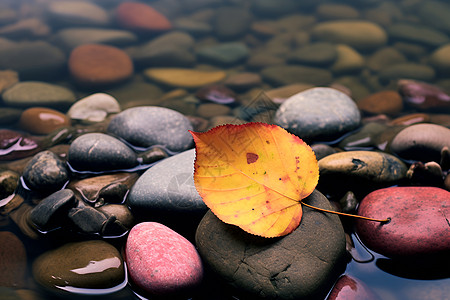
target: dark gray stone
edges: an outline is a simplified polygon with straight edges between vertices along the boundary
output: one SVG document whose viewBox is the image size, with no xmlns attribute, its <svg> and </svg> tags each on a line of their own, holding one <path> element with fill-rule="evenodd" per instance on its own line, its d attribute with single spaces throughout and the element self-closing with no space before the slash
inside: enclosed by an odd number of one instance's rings
<svg viewBox="0 0 450 300">
<path fill-rule="evenodd" d="M 334 282 L 343 270 L 346 262 L 345 257 L 345 235 L 338 216 L 324 213 L 303 206 L 303 216 L 299 227 L 291 233 L 281 238 L 263 238 L 249 234 L 235 226 L 229 225 L 221 221 L 210 211 L 205 215 L 198 227 L 196 235 L 196 244 L 204 262 L 215 272 L 229 284 L 236 289 L 241 299 L 255 298 L 260 299 L 324 299 Z M 329 202 L 320 192 L 314 191 L 308 198 L 304 199 L 306 203 L 323 208 L 331 209 Z"/>
<path fill-rule="evenodd" d="M 221 66 L 230 66 L 234 65 L 238 63 L 242 63 L 249 55 L 249 50 L 245 44 L 237 42 L 227 43 L 209 46 L 205 46 L 197 50 L 196 53 L 199 59 L 205 62 Z"/>
<path fill-rule="evenodd" d="M 432 47 L 436 47 L 440 46 L 449 42 L 448 36 L 444 33 L 430 27 L 425 26 L 416 24 L 401 23 L 397 24 L 394 24 L 388 27 L 388 34 L 392 39 L 397 41 L 402 40 L 400 41 L 410 42 Z"/>
<path fill-rule="evenodd" d="M 66 62 L 66 55 L 58 48 L 44 41 L 28 42 L 28 41 L 0 48 L 0 69 L 17 71 L 21 80 L 37 80 L 54 79 L 61 75 L 64 70 Z"/>
<path fill-rule="evenodd" d="M 63 186 L 69 179 L 69 173 L 64 162 L 55 154 L 50 151 L 42 151 L 35 155 L 25 168 L 23 174 L 23 179 L 25 183 L 30 189 L 46 193 L 51 193 L 56 191 L 63 187 Z"/>
<path fill-rule="evenodd" d="M 187 118 L 179 112 L 167 108 L 152 106 L 141 106 L 127 109 L 116 115 L 111 121 L 108 127 L 107 131 L 117 136 L 122 138 L 132 144 L 139 147 L 148 147 L 158 145 L 165 147 L 172 151 L 178 152 L 186 150 L 193 146 L 193 139 L 188 130 L 193 130 L 192 126 Z"/>
<path fill-rule="evenodd" d="M 204 213 L 207 209 L 202 199 L 196 190 L 193 179 L 195 152 L 196 150 L 192 149 L 163 160 L 149 169 L 139 178 L 131 189 L 127 200 L 127 204 L 134 213 L 141 214 L 177 214 Z"/>
<path fill-rule="evenodd" d="M 287 99 L 279 108 L 276 113 L 274 123 L 284 128 L 303 139 L 309 140 L 332 139 L 341 135 L 358 127 L 361 119 L 360 113 L 354 101 L 345 94 L 335 89 L 329 88 L 314 88 L 301 92 Z"/>
<path fill-rule="evenodd" d="M 413 63 L 401 63 L 399 64 L 395 64 L 391 66 L 387 67 L 379 72 L 379 77 L 382 82 L 388 82 L 391 80 L 395 80 L 402 79 L 406 78 L 416 80 L 429 82 L 435 78 L 435 70 L 431 66 L 423 64 Z"/>
<path fill-rule="evenodd" d="M 71 166 L 78 171 L 104 171 L 126 169 L 132 168 L 138 165 L 137 155 L 132 149 L 118 139 L 108 135 L 100 133 L 88 133 L 76 138 L 72 143 L 69 149 L 68 160 Z"/>
<path fill-rule="evenodd" d="M 97 234 L 101 233 L 103 228 L 107 222 L 109 218 L 99 211 L 92 207 L 86 205 L 81 202 L 80 201 L 78 206 L 70 209 L 68 213 L 68 218 L 72 223 L 76 229 L 83 233 L 90 234 Z"/>
<path fill-rule="evenodd" d="M 40 201 L 36 207 L 34 207 L 30 214 L 30 220 L 41 230 L 45 231 L 53 229 L 60 227 L 64 224 L 64 220 L 67 216 L 70 209 L 74 207 L 77 201 L 75 196 L 72 190 L 67 189 L 63 189 L 54 193 Z"/>
</svg>

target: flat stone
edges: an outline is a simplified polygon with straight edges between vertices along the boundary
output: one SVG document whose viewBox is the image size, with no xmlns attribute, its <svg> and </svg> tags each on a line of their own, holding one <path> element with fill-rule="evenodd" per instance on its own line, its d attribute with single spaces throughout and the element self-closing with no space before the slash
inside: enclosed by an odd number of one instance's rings
<svg viewBox="0 0 450 300">
<path fill-rule="evenodd" d="M 203 278 L 203 267 L 201 259 L 194 245 L 190 243 L 187 239 L 171 229 L 159 223 L 153 222 L 143 222 L 134 226 L 130 232 L 125 246 L 126 260 L 131 280 L 140 288 L 150 295 L 167 296 L 188 293 L 196 288 L 201 282 Z"/>
<path fill-rule="evenodd" d="M 293 63 L 317 66 L 325 66 L 329 65 L 335 61 L 337 57 L 337 51 L 336 46 L 330 43 L 318 42 L 319 43 L 314 43 L 303 46 L 296 50 L 291 53 L 288 58 L 289 62 Z"/>
<path fill-rule="evenodd" d="M 0 27 L 0 36 L 7 37 L 15 39 L 34 38 L 43 38 L 49 35 L 52 29 L 42 20 L 38 18 L 25 18 L 27 19 L 20 20 L 14 23 Z"/>
<path fill-rule="evenodd" d="M 186 33 L 178 31 L 172 31 L 155 38 L 141 46 L 134 47 L 128 50 L 128 52 L 132 58 L 141 68 L 150 67 L 189 67 L 194 65 L 196 61 L 196 58 L 193 53 L 193 47 L 195 42 L 192 36 Z"/>
<path fill-rule="evenodd" d="M 379 77 L 381 81 L 387 81 L 407 78 L 413 80 L 428 81 L 426 82 L 432 81 L 435 77 L 435 70 L 430 66 L 424 64 L 412 63 L 398 63 L 400 64 L 395 64 L 389 67 L 387 67 L 379 72 Z"/>
<path fill-rule="evenodd" d="M 376 49 L 386 44 L 388 37 L 384 29 L 375 23 L 368 21 L 352 21 L 340 20 L 338 21 L 331 21 L 319 23 L 312 30 L 312 34 L 316 39 L 333 43 L 339 43 L 346 44 L 358 50 L 365 50 L 367 51 Z"/>
<path fill-rule="evenodd" d="M 387 30 L 389 35 L 392 39 L 399 40 L 407 42 L 416 43 L 427 46 L 432 47 L 438 47 L 443 45 L 449 42 L 448 36 L 444 33 L 430 27 L 416 24 L 400 23 L 389 26 Z"/>
<path fill-rule="evenodd" d="M 55 43 L 67 51 L 71 51 L 75 48 L 84 44 L 105 44 L 115 46 L 123 46 L 135 43 L 139 40 L 136 35 L 130 31 L 114 29 L 88 28 L 79 27 L 81 28 L 67 28 L 60 30 L 55 34 L 54 39 Z"/>
<path fill-rule="evenodd" d="M 126 284 L 125 267 L 119 251 L 113 246 L 104 241 L 96 240 L 64 244 L 66 245 L 46 252 L 39 256 L 34 262 L 32 267 L 33 277 L 39 285 L 56 292 L 63 293 L 67 296 L 71 293 L 81 294 L 90 292 L 90 290 L 99 292 L 103 289 L 105 293 L 121 290 Z"/>
<path fill-rule="evenodd" d="M 0 231 L 0 267 L 2 271 L 0 274 L 0 286 L 5 287 L 24 288 L 26 283 L 27 261 L 27 255 L 25 247 L 21 240 L 13 233 L 8 231 Z"/>
<path fill-rule="evenodd" d="M 211 33 L 213 30 L 212 25 L 209 24 L 209 23 L 189 18 L 182 17 L 177 19 L 174 22 L 174 27 L 178 30 L 189 33 L 190 34 L 197 37 L 200 36 L 204 36 Z"/>
<path fill-rule="evenodd" d="M 144 71 L 144 75 L 151 80 L 173 87 L 192 88 L 197 88 L 222 81 L 226 77 L 226 73 L 223 71 L 210 71 L 190 69 L 178 68 L 149 68 Z"/>
<path fill-rule="evenodd" d="M 450 33 L 450 21 L 447 16 L 450 12 L 450 6 L 448 3 L 444 3 L 439 1 L 427 1 L 419 4 L 417 8 L 417 13 L 424 22 L 435 28 L 445 31 L 447 34 Z"/>
<path fill-rule="evenodd" d="M 74 207 L 77 201 L 74 192 L 68 189 L 62 189 L 48 196 L 40 201 L 33 209 L 30 214 L 30 219 L 33 224 L 37 226 L 38 229 L 42 231 L 46 231 L 60 227 L 64 224 L 68 214 L 69 210 Z"/>
<path fill-rule="evenodd" d="M 206 103 L 198 106 L 197 111 L 197 115 L 204 118 L 211 118 L 217 116 L 224 115 L 228 115 L 231 111 L 230 107 L 229 107 L 225 105 L 213 103 Z"/>
<path fill-rule="evenodd" d="M 23 82 L 20 82 L 7 89 L 2 95 L 3 101 L 6 105 L 14 107 L 25 108 L 36 106 L 43 106 L 57 109 L 69 107 L 71 105 L 76 101 L 76 97 L 72 91 L 62 86 L 36 81 L 27 81 Z"/>
<path fill-rule="evenodd" d="M 110 86 L 114 84 L 120 83 L 130 78 L 134 71 L 134 67 L 131 58 L 122 50 L 113 46 L 97 44 L 85 44 L 74 48 L 69 57 L 68 65 L 69 71 L 76 82 L 82 86 L 90 87 L 101 86 Z"/>
<path fill-rule="evenodd" d="M 443 216 L 449 216 L 450 210 L 448 203 L 450 193 L 442 189 L 433 187 L 393 187 L 375 191 L 366 196 L 361 202 L 358 209 L 358 214 L 367 217 L 382 219 L 390 218 L 390 223 L 380 225 L 378 222 L 367 222 L 363 220 L 356 220 L 356 231 L 364 244 L 371 249 L 388 257 L 398 257 L 443 255 L 450 250 L 450 234 L 447 219 Z"/>
<path fill-rule="evenodd" d="M 104 121 L 109 114 L 115 113 L 119 113 L 121 110 L 120 105 L 116 99 L 110 95 L 103 93 L 95 93 L 79 100 L 71 106 L 66 115 L 71 119 L 85 123 L 93 123 L 100 122 Z"/>
<path fill-rule="evenodd" d="M 38 153 L 33 158 L 26 166 L 23 173 L 23 180 L 30 189 L 40 191 L 40 192 L 51 193 L 56 191 L 63 187 L 63 186 L 69 179 L 69 173 L 64 162 L 55 154 L 52 152 L 47 150 Z"/>
<path fill-rule="evenodd" d="M 360 13 L 353 7 L 349 5 L 343 4 L 325 3 L 317 6 L 316 13 L 318 18 L 326 20 L 345 19 L 356 19 L 360 17 Z"/>
<path fill-rule="evenodd" d="M 19 122 L 19 126 L 24 130 L 30 133 L 39 135 L 48 134 L 60 128 L 67 127 L 71 125 L 70 119 L 64 114 L 54 109 L 37 107 L 33 107 L 27 109 L 22 112 Z"/>
<path fill-rule="evenodd" d="M 178 112 L 167 108 L 150 106 L 140 107 L 130 108 L 116 115 L 110 122 L 107 131 L 127 141 L 133 145 L 140 147 L 148 147 L 157 145 L 162 146 L 172 151 L 178 152 L 186 150 L 192 147 L 193 141 L 192 137 L 187 130 L 192 130 L 192 126 L 187 118 Z"/>
<path fill-rule="evenodd" d="M 251 88 L 259 86 L 262 84 L 262 80 L 261 76 L 257 73 L 247 72 L 242 72 L 244 73 L 239 73 L 230 75 L 224 82 L 224 84 L 233 90 L 240 91 L 244 91 Z"/>
<path fill-rule="evenodd" d="M 147 33 L 163 32 L 171 29 L 172 25 L 168 19 L 163 14 L 159 12 L 149 5 L 143 3 L 133 2 L 124 2 L 119 5 L 116 9 L 116 19 L 120 26 L 126 29 L 131 30 L 136 32 Z"/>
<path fill-rule="evenodd" d="M 390 151 L 402 158 L 408 160 L 427 162 L 430 161 L 440 162 L 442 149 L 446 147 L 450 148 L 450 129 L 440 125 L 432 124 L 414 124 L 404 129 L 397 134 L 392 141 L 390 147 Z"/>
<path fill-rule="evenodd" d="M 0 129 L 0 149 L 2 150 L 0 153 L 0 161 L 9 161 L 28 157 L 34 155 L 42 149 L 40 142 L 37 138 L 31 136 L 25 133 L 11 130 L 7 129 Z M 24 165 L 28 163 L 28 159 L 23 164 L 19 163 L 18 169 L 15 170 L 22 173 Z"/>
<path fill-rule="evenodd" d="M 107 12 L 102 7 L 90 2 L 65 0 L 65 1 L 51 2 L 47 8 L 48 15 L 51 21 L 61 26 L 75 26 L 79 25 L 90 26 L 105 26 L 109 24 L 109 17 Z"/>
<path fill-rule="evenodd" d="M 190 216 L 204 214 L 207 208 L 195 187 L 193 179 L 195 150 L 191 149 L 163 160 L 159 162 L 144 173 L 136 182 L 131 189 L 127 199 L 127 203 L 134 214 L 139 215 L 146 215 L 153 214 L 171 216 L 185 215 Z"/>
<path fill-rule="evenodd" d="M 200 254 L 203 260 L 219 277 L 236 290 L 236 295 L 243 299 L 263 298 L 272 299 L 323 299 L 339 275 L 345 263 L 345 237 L 339 218 L 335 215 L 324 214 L 303 206 L 303 216 L 299 227 L 291 233 L 281 238 L 271 239 L 263 238 L 249 234 L 235 226 L 229 225 L 221 221 L 210 211 L 205 215 L 198 227 L 196 235 L 196 243 Z M 306 203 L 316 206 L 331 209 L 329 202 L 320 192 L 315 191 L 305 199 Z"/>
<path fill-rule="evenodd" d="M 364 98 L 357 102 L 358 108 L 367 113 L 372 114 L 380 114 L 397 115 L 402 111 L 403 107 L 403 100 L 401 96 L 398 92 L 394 91 L 381 91 L 373 94 L 369 96 Z"/>
<path fill-rule="evenodd" d="M 206 46 L 197 49 L 196 54 L 199 60 L 215 65 L 222 66 L 230 66 L 235 65 L 244 61 L 249 55 L 249 50 L 244 43 L 234 42 L 224 43 L 216 45 Z"/>
<path fill-rule="evenodd" d="M 66 55 L 58 48 L 44 41 L 24 41 L 26 42 L 15 43 L 9 46 L 0 48 L 0 69 L 5 70 L 13 70 L 18 72 L 21 80 L 37 80 L 54 79 L 59 78 L 65 69 L 66 59 Z"/>
<path fill-rule="evenodd" d="M 0 71 L 0 93 L 17 83 L 19 82 L 19 80 L 18 73 L 14 71 L 10 70 L 3 70 L 5 71 Z"/>
<path fill-rule="evenodd" d="M 332 72 L 340 74 L 347 73 L 353 73 L 357 72 L 361 70 L 366 66 L 366 62 L 364 57 L 358 52 L 353 48 L 343 44 L 337 44 L 336 47 L 337 56 L 334 62 L 330 67 Z"/>
<path fill-rule="evenodd" d="M 265 68 L 260 72 L 264 80 L 273 85 L 278 86 L 300 83 L 316 85 L 326 85 L 332 82 L 332 73 L 326 69 L 305 66 L 291 65 L 278 65 Z"/>
<path fill-rule="evenodd" d="M 108 135 L 100 133 L 87 133 L 76 138 L 72 143 L 69 149 L 68 161 L 75 170 L 82 171 L 106 171 L 132 168 L 138 165 L 136 153 L 129 147 L 118 139 Z"/>
<path fill-rule="evenodd" d="M 393 47 L 384 47 L 379 49 L 369 56 L 367 60 L 367 66 L 372 70 L 378 72 L 383 70 L 395 64 L 403 63 L 407 63 L 407 58 L 400 51 Z"/>
<path fill-rule="evenodd" d="M 106 215 L 92 207 L 87 205 L 80 201 L 79 201 L 77 206 L 69 209 L 67 216 L 67 220 L 70 220 L 72 226 L 79 232 L 85 234 L 98 234 L 102 232 L 103 227 L 107 224 L 109 219 Z M 115 219 L 113 216 L 113 222 Z"/>
<path fill-rule="evenodd" d="M 361 119 L 359 111 L 354 101 L 349 97 L 340 91 L 330 88 L 313 88 L 294 95 L 282 103 L 275 115 L 274 122 L 278 125 L 284 128 L 303 139 L 309 140 L 326 139 L 335 138 L 358 127 Z"/>
</svg>

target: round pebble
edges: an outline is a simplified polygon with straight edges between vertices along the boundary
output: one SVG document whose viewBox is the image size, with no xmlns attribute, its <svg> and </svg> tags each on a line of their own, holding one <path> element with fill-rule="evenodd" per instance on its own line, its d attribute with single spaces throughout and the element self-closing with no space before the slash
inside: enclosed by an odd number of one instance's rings
<svg viewBox="0 0 450 300">
<path fill-rule="evenodd" d="M 146 292 L 150 294 L 162 296 L 169 296 L 194 289 L 200 284 L 203 278 L 203 268 L 201 259 L 194 246 L 185 238 L 169 228 L 159 223 L 151 222 L 143 222 L 133 227 L 129 234 L 126 244 L 125 255 L 130 277 L 133 283 Z"/>
<path fill-rule="evenodd" d="M 47 108 L 34 107 L 25 110 L 21 115 L 19 122 L 21 128 L 32 134 L 48 134 L 57 129 L 64 127 L 70 126 L 70 119 L 64 114 L 56 110 Z"/>
<path fill-rule="evenodd" d="M 392 91 L 380 91 L 364 98 L 357 102 L 358 108 L 367 113 L 372 114 L 381 114 L 396 115 L 402 111 L 403 107 L 403 100 L 399 93 Z"/>
<path fill-rule="evenodd" d="M 275 115 L 274 122 L 278 125 L 284 128 L 303 139 L 309 140 L 326 139 L 335 138 L 345 133 L 358 127 L 361 119 L 359 111 L 354 101 L 343 93 L 331 88 L 314 88 L 299 93 L 291 97 L 281 104 Z"/>
<path fill-rule="evenodd" d="M 110 95 L 103 93 L 96 93 L 79 100 L 71 106 L 67 113 L 67 114 L 71 119 L 87 123 L 100 122 L 104 121 L 108 114 L 117 113 L 121 111 L 120 105 L 116 99 Z"/>
<path fill-rule="evenodd" d="M 113 46 L 97 44 L 87 44 L 76 47 L 71 53 L 68 62 L 69 72 L 77 83 L 83 86 L 91 87 L 96 86 L 106 86 L 116 84 L 124 81 L 130 77 L 133 73 L 134 69 L 132 61 L 128 55 L 122 50 Z"/>
<path fill-rule="evenodd" d="M 447 253 L 450 249 L 450 234 L 446 217 L 450 214 L 448 203 L 450 196 L 449 192 L 439 188 L 429 187 L 393 187 L 375 191 L 366 196 L 361 202 L 358 209 L 358 215 L 379 219 L 385 219 L 390 218 L 390 222 L 386 224 L 381 224 L 377 222 L 368 222 L 364 220 L 356 220 L 356 232 L 366 246 L 375 251 L 388 257 L 404 257 L 422 255 L 434 255 Z"/>
<path fill-rule="evenodd" d="M 25 286 L 27 266 L 27 256 L 25 247 L 21 240 L 14 234 L 8 231 L 0 231 L 0 267 L 2 271 L 0 274 L 0 286 L 5 287 L 10 287 L 19 288 Z"/>
</svg>

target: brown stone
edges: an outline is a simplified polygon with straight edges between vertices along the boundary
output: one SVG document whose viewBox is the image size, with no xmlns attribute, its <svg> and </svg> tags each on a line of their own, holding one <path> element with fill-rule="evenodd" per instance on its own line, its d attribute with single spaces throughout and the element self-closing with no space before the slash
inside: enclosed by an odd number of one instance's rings
<svg viewBox="0 0 450 300">
<path fill-rule="evenodd" d="M 10 232 L 6 231 L 1 231 L 0 234 L 0 286 L 15 287 L 23 287 L 25 284 L 25 277 L 27 265 L 27 260 L 25 248 L 22 242 L 18 238 L 17 236 Z"/>
<path fill-rule="evenodd" d="M 112 46 L 96 44 L 86 44 L 76 48 L 71 52 L 68 63 L 70 73 L 77 83 L 84 86 L 103 86 L 115 84 L 123 81 L 129 78 L 133 73 L 133 63 L 130 57 L 125 52 L 118 48 Z"/>
<path fill-rule="evenodd" d="M 48 134 L 55 130 L 63 127 L 70 126 L 70 119 L 64 114 L 60 112 L 53 109 L 47 108 L 36 107 L 27 109 L 23 112 L 19 121 L 21 128 L 33 134 Z"/>
<path fill-rule="evenodd" d="M 145 32 L 159 32 L 169 30 L 172 26 L 169 20 L 163 15 L 147 4 L 134 2 L 125 2 L 118 6 L 116 13 L 116 17 L 119 24 L 124 28 L 136 31 Z"/>
<path fill-rule="evenodd" d="M 359 109 L 365 112 L 372 114 L 382 114 L 395 115 L 399 113 L 403 109 L 403 105 L 402 98 L 396 91 L 381 91 L 364 98 L 357 103 Z"/>
</svg>

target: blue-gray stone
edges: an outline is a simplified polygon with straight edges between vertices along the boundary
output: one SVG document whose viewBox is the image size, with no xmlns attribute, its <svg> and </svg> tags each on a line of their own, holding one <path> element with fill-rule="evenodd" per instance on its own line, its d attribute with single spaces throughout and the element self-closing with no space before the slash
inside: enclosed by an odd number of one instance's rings
<svg viewBox="0 0 450 300">
<path fill-rule="evenodd" d="M 193 139 L 188 130 L 193 130 L 191 123 L 185 116 L 178 112 L 167 108 L 152 106 L 139 107 L 129 108 L 118 114 L 112 119 L 108 127 L 107 131 L 117 136 L 122 138 L 135 146 L 142 147 L 148 147 L 156 145 L 162 146 L 174 152 L 180 152 L 188 149 L 193 146 Z"/>
<path fill-rule="evenodd" d="M 205 62 L 222 66 L 230 66 L 235 64 L 240 63 L 246 59 L 249 55 L 249 51 L 246 45 L 242 43 L 236 42 L 226 43 L 210 46 L 206 46 L 199 49 L 196 53 L 199 59 Z"/>
<path fill-rule="evenodd" d="M 355 129 L 359 126 L 361 119 L 360 113 L 354 101 L 345 94 L 335 89 L 331 88 L 317 87 L 301 92 L 289 98 L 280 106 L 275 115 L 274 122 L 292 133 L 307 141 L 314 140 L 325 140 L 334 139 L 350 131 Z"/>
<path fill-rule="evenodd" d="M 202 199 L 196 190 L 193 179 L 195 152 L 196 150 L 192 149 L 163 160 L 149 169 L 139 178 L 131 189 L 127 200 L 127 204 L 133 212 L 140 214 L 175 214 L 204 213 L 207 209 Z"/>
<path fill-rule="evenodd" d="M 72 143 L 69 149 L 68 160 L 71 166 L 78 171 L 104 171 L 126 169 L 132 168 L 138 165 L 137 154 L 129 147 L 118 139 L 108 135 L 100 133 L 88 133 L 76 138 Z"/>
</svg>

